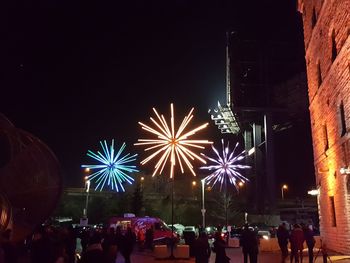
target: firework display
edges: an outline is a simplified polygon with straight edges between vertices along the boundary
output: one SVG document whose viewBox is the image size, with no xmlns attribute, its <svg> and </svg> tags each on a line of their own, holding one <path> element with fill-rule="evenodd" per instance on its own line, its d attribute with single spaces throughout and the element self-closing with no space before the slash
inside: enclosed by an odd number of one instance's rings
<svg viewBox="0 0 350 263">
<path fill-rule="evenodd" d="M 216 155 L 216 158 L 209 157 L 203 154 L 201 155 L 212 163 L 211 165 L 205 166 L 200 167 L 200 169 L 212 171 L 210 175 L 205 178 L 206 183 L 213 186 L 217 183 L 221 184 L 219 185 L 221 190 L 223 185 L 226 182 L 233 184 L 237 188 L 239 182 L 245 182 L 249 180 L 240 173 L 241 170 L 251 168 L 247 165 L 241 164 L 241 162 L 246 156 L 246 151 L 243 151 L 236 156 L 235 153 L 239 144 L 237 143 L 232 151 L 230 153 L 229 144 L 228 142 L 226 148 L 224 141 L 222 138 L 222 152 L 221 156 L 219 152 L 213 145 L 212 148 Z"/>
<path fill-rule="evenodd" d="M 166 164 L 170 162 L 170 178 L 173 178 L 174 174 L 174 168 L 177 161 L 183 174 L 185 164 L 194 176 L 196 176 L 193 165 L 192 165 L 191 161 L 197 160 L 205 164 L 206 163 L 205 159 L 198 155 L 193 149 L 204 149 L 204 144 L 211 144 L 211 142 L 207 140 L 202 140 L 188 139 L 190 137 L 208 126 L 208 123 L 203 124 L 191 130 L 185 131 L 188 125 L 193 118 L 193 107 L 190 111 L 184 118 L 178 128 L 175 127 L 174 110 L 173 104 L 171 104 L 171 114 L 170 125 L 166 120 L 164 116 L 159 114 L 155 108 L 152 108 L 156 116 L 156 119 L 149 117 L 154 126 L 152 127 L 141 122 L 139 122 L 142 128 L 156 138 L 150 139 L 139 139 L 136 145 L 146 146 L 145 150 L 146 152 L 151 151 L 150 155 L 141 162 L 142 166 L 153 159 L 158 158 L 155 165 L 153 175 L 161 174 Z"/>
<path fill-rule="evenodd" d="M 131 184 L 135 180 L 126 173 L 138 172 L 135 165 L 130 165 L 128 164 L 136 160 L 137 154 L 131 155 L 130 154 L 122 155 L 124 148 L 125 150 L 126 145 L 124 142 L 117 152 L 115 152 L 114 145 L 114 139 L 109 147 L 108 146 L 106 140 L 102 141 L 104 142 L 100 141 L 102 152 L 98 151 L 95 153 L 88 149 L 87 155 L 99 163 L 100 164 L 93 164 L 83 165 L 80 167 L 92 169 L 92 173 L 86 179 L 95 181 L 95 190 L 99 189 L 101 192 L 105 185 L 118 192 L 120 191 L 125 191 L 123 184 L 124 182 Z"/>
</svg>

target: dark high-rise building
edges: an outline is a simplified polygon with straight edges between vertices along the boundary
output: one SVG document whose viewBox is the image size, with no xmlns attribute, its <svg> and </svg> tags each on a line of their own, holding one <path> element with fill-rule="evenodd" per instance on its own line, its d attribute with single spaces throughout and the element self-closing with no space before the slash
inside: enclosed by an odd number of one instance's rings
<svg viewBox="0 0 350 263">
<path fill-rule="evenodd" d="M 303 48 L 301 16 L 295 10 L 295 2 L 283 3 L 279 1 L 260 1 L 254 10 L 243 4 L 238 13 L 234 14 L 244 21 L 231 26 L 231 31 L 228 35 L 228 58 L 229 66 L 227 84 L 227 105 L 220 106 L 222 114 L 231 110 L 231 114 L 226 114 L 232 121 L 226 121 L 228 125 L 218 126 L 225 133 L 243 134 L 247 150 L 254 147 L 253 168 L 250 175 L 251 183 L 250 199 L 254 204 L 252 211 L 260 214 L 269 213 L 276 211 L 276 201 L 281 195 L 281 186 L 285 183 L 290 186 L 286 196 L 301 197 L 307 194 L 307 188 L 313 184 L 312 173 L 312 149 L 311 145 L 308 112 L 307 89 Z M 292 156 L 281 156 L 289 150 Z M 297 178 L 305 181 L 302 188 Z M 302 169 L 296 167 L 300 164 L 304 165 Z M 297 138 L 301 133 L 303 138 Z M 217 124 L 219 120 L 215 116 Z"/>
</svg>

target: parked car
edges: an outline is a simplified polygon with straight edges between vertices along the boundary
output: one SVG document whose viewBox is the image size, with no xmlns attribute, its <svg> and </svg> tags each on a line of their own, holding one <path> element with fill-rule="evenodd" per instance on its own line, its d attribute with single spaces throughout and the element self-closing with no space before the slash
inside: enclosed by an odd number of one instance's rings
<svg viewBox="0 0 350 263">
<path fill-rule="evenodd" d="M 192 232 L 196 235 L 194 236 L 198 236 L 198 229 L 194 226 L 185 226 L 184 231 L 183 229 L 183 233 L 188 232 Z"/>
<path fill-rule="evenodd" d="M 173 229 L 173 231 L 177 234 L 179 238 L 181 238 L 183 234 L 183 230 L 179 228 L 174 224 L 175 225 L 169 225 L 167 226 L 171 229 Z"/>
<path fill-rule="evenodd" d="M 177 223 L 173 225 L 181 232 L 181 236 L 182 234 L 182 233 L 185 228 L 185 226 L 181 224 Z"/>
<path fill-rule="evenodd" d="M 214 238 L 215 236 L 216 231 L 217 233 L 217 228 L 213 226 L 207 226 L 205 229 L 206 235 L 207 233 L 208 238 Z"/>
<path fill-rule="evenodd" d="M 267 240 L 271 238 L 271 233 L 269 231 L 265 230 L 259 230 L 257 233 L 258 237 L 261 238 L 265 239 Z"/>
</svg>

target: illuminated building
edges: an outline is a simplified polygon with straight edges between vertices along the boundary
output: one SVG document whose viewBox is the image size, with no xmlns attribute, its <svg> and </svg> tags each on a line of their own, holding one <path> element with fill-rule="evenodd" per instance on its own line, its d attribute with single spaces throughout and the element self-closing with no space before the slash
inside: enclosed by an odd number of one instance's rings
<svg viewBox="0 0 350 263">
<path fill-rule="evenodd" d="M 303 18 L 304 31 L 305 55 L 307 70 L 311 125 L 312 133 L 316 182 L 319 192 L 318 198 L 319 204 L 320 231 L 323 240 L 328 248 L 343 253 L 350 254 L 350 181 L 348 171 L 350 160 L 350 136 L 349 132 L 350 122 L 350 40 L 349 36 L 350 22 L 350 0 L 337 1 L 325 0 L 321 1 L 299 0 L 298 9 Z"/>
</svg>

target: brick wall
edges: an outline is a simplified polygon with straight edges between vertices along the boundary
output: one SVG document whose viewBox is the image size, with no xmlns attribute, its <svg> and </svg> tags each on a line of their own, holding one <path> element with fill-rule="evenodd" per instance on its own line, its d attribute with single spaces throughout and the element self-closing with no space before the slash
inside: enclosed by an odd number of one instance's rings
<svg viewBox="0 0 350 263">
<path fill-rule="evenodd" d="M 312 130 L 316 182 L 320 186 L 319 207 L 321 234 L 323 240 L 330 249 L 343 253 L 350 254 L 350 208 L 349 175 L 342 175 L 339 171 L 341 167 L 350 166 L 350 44 L 350 0 L 299 0 L 299 10 L 302 14 L 304 25 L 304 35 L 307 69 L 311 124 Z M 341 105 L 343 105 L 346 131 L 342 128 Z M 333 210 L 331 198 L 334 198 L 335 221 L 334 223 Z"/>
</svg>

